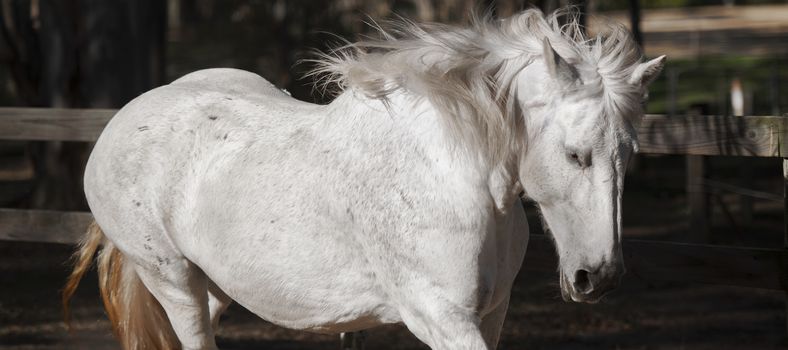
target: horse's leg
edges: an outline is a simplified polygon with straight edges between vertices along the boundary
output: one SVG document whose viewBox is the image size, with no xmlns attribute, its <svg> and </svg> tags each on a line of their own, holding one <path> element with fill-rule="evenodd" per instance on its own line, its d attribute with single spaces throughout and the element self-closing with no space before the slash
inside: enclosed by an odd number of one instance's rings
<svg viewBox="0 0 788 350">
<path fill-rule="evenodd" d="M 433 298 L 426 300 L 422 297 L 420 301 L 423 307 L 400 310 L 403 322 L 414 335 L 425 343 L 433 350 L 458 350 L 462 349 L 475 350 L 485 350 L 490 349 L 483 338 L 479 325 L 480 320 L 474 311 L 456 305 L 452 305 L 440 297 Z"/>
<path fill-rule="evenodd" d="M 208 300 L 208 280 L 202 271 L 184 258 L 172 258 L 165 264 L 159 264 L 156 269 L 137 268 L 138 275 L 148 289 L 159 302 L 165 311 L 176 334 L 184 350 L 190 350 L 217 349 L 211 324 Z"/>
<path fill-rule="evenodd" d="M 218 330 L 218 326 L 221 314 L 223 313 L 232 302 L 232 299 L 228 296 L 211 281 L 209 279 L 208 284 L 208 301 L 210 317 L 211 322 L 214 333 Z"/>
<path fill-rule="evenodd" d="M 500 338 L 500 334 L 503 326 L 508 307 L 509 299 L 508 295 L 496 308 L 482 318 L 482 321 L 480 326 L 482 334 L 487 344 L 490 349 L 496 349 Z"/>
</svg>

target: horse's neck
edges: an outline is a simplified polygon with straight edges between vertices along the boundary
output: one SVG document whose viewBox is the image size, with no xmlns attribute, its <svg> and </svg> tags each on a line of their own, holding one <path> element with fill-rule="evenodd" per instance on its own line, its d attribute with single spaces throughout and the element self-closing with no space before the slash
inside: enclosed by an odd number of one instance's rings
<svg viewBox="0 0 788 350">
<path fill-rule="evenodd" d="M 460 146 L 451 134 L 445 130 L 447 124 L 438 118 L 442 118 L 426 99 L 416 99 L 403 93 L 394 93 L 384 102 L 378 99 L 372 99 L 349 89 L 328 106 L 330 118 L 342 119 L 337 126 L 349 130 L 355 130 L 353 135 L 346 135 L 352 138 L 359 137 L 359 130 L 363 129 L 365 137 L 397 137 L 397 135 L 407 135 L 406 139 L 427 155 L 439 160 L 443 166 L 448 165 L 451 172 L 469 179 L 473 183 L 484 182 L 489 190 L 489 194 L 498 210 L 504 211 L 509 208 L 520 190 L 517 173 L 517 162 L 513 159 L 500 162 L 493 162 L 484 158 L 483 152 L 471 153 L 464 151 L 465 147 Z M 374 142 L 388 142 L 385 140 L 375 140 Z M 402 140 L 394 140 L 391 142 L 402 142 Z"/>
</svg>

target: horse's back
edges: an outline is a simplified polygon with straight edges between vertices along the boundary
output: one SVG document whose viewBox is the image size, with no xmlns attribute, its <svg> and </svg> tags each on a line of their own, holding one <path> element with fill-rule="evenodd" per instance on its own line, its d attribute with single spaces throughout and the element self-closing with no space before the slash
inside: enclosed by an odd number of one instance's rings
<svg viewBox="0 0 788 350">
<path fill-rule="evenodd" d="M 85 171 L 85 190 L 88 201 L 96 219 L 110 238 L 131 239 L 124 225 L 145 225 L 144 220 L 153 226 L 177 217 L 173 211 L 184 195 L 206 169 L 216 166 L 216 160 L 228 161 L 260 139 L 259 130 L 272 130 L 272 134 L 281 133 L 299 120 L 297 115 L 317 106 L 295 100 L 258 75 L 235 69 L 206 69 L 189 74 L 171 83 L 146 92 L 123 107 L 112 119 L 100 136 L 92 152 Z"/>
<path fill-rule="evenodd" d="M 216 91 L 223 92 L 233 95 L 239 95 L 245 97 L 261 97 L 290 98 L 287 94 L 264 78 L 254 73 L 238 69 L 230 68 L 213 68 L 196 71 L 188 74 L 172 82 L 170 85 L 175 85 L 190 86 L 205 91 Z"/>
</svg>

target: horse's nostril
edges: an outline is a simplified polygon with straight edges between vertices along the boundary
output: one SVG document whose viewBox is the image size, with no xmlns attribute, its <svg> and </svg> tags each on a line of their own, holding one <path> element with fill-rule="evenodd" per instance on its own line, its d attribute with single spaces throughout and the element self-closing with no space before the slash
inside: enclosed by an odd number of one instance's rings
<svg viewBox="0 0 788 350">
<path fill-rule="evenodd" d="M 585 294 L 589 293 L 594 288 L 589 278 L 589 272 L 583 269 L 576 271 L 575 276 L 574 283 L 573 283 L 575 291 Z"/>
</svg>

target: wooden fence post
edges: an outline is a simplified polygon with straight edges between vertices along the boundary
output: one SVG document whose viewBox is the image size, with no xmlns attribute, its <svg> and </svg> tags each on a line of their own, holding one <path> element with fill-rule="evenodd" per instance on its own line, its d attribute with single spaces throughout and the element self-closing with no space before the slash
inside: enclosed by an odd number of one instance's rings
<svg viewBox="0 0 788 350">
<path fill-rule="evenodd" d="M 784 248 L 788 250 L 788 158 L 783 158 L 782 163 L 783 167 L 784 187 L 784 209 L 783 207 L 784 215 Z M 788 291 L 786 291 L 786 335 L 788 335 Z M 781 270 L 781 279 L 784 279 L 786 272 Z M 785 263 L 783 263 L 783 268 L 785 267 Z M 784 284 L 783 288 L 787 287 Z"/>
<path fill-rule="evenodd" d="M 340 337 L 341 343 L 341 350 L 364 350 L 364 342 L 366 335 L 366 331 L 359 331 L 355 332 L 349 332 L 341 333 Z"/>
<path fill-rule="evenodd" d="M 732 113 L 734 117 L 742 117 L 750 112 L 752 101 L 751 91 L 745 92 L 740 79 L 736 76 L 731 83 L 730 94 Z M 740 193 L 739 198 L 741 221 L 741 225 L 746 228 L 750 228 L 752 224 L 753 208 L 753 202 L 751 197 Z M 746 186 L 751 179 L 753 175 L 752 167 L 746 166 L 739 167 L 739 177 L 738 182 Z"/>
<path fill-rule="evenodd" d="M 706 243 L 710 241 L 708 216 L 709 212 L 708 199 L 703 183 L 705 172 L 705 160 L 703 155 L 686 155 L 686 164 L 687 168 L 686 173 L 686 183 L 690 225 L 689 226 L 689 238 L 691 242 L 698 243 Z"/>
</svg>

